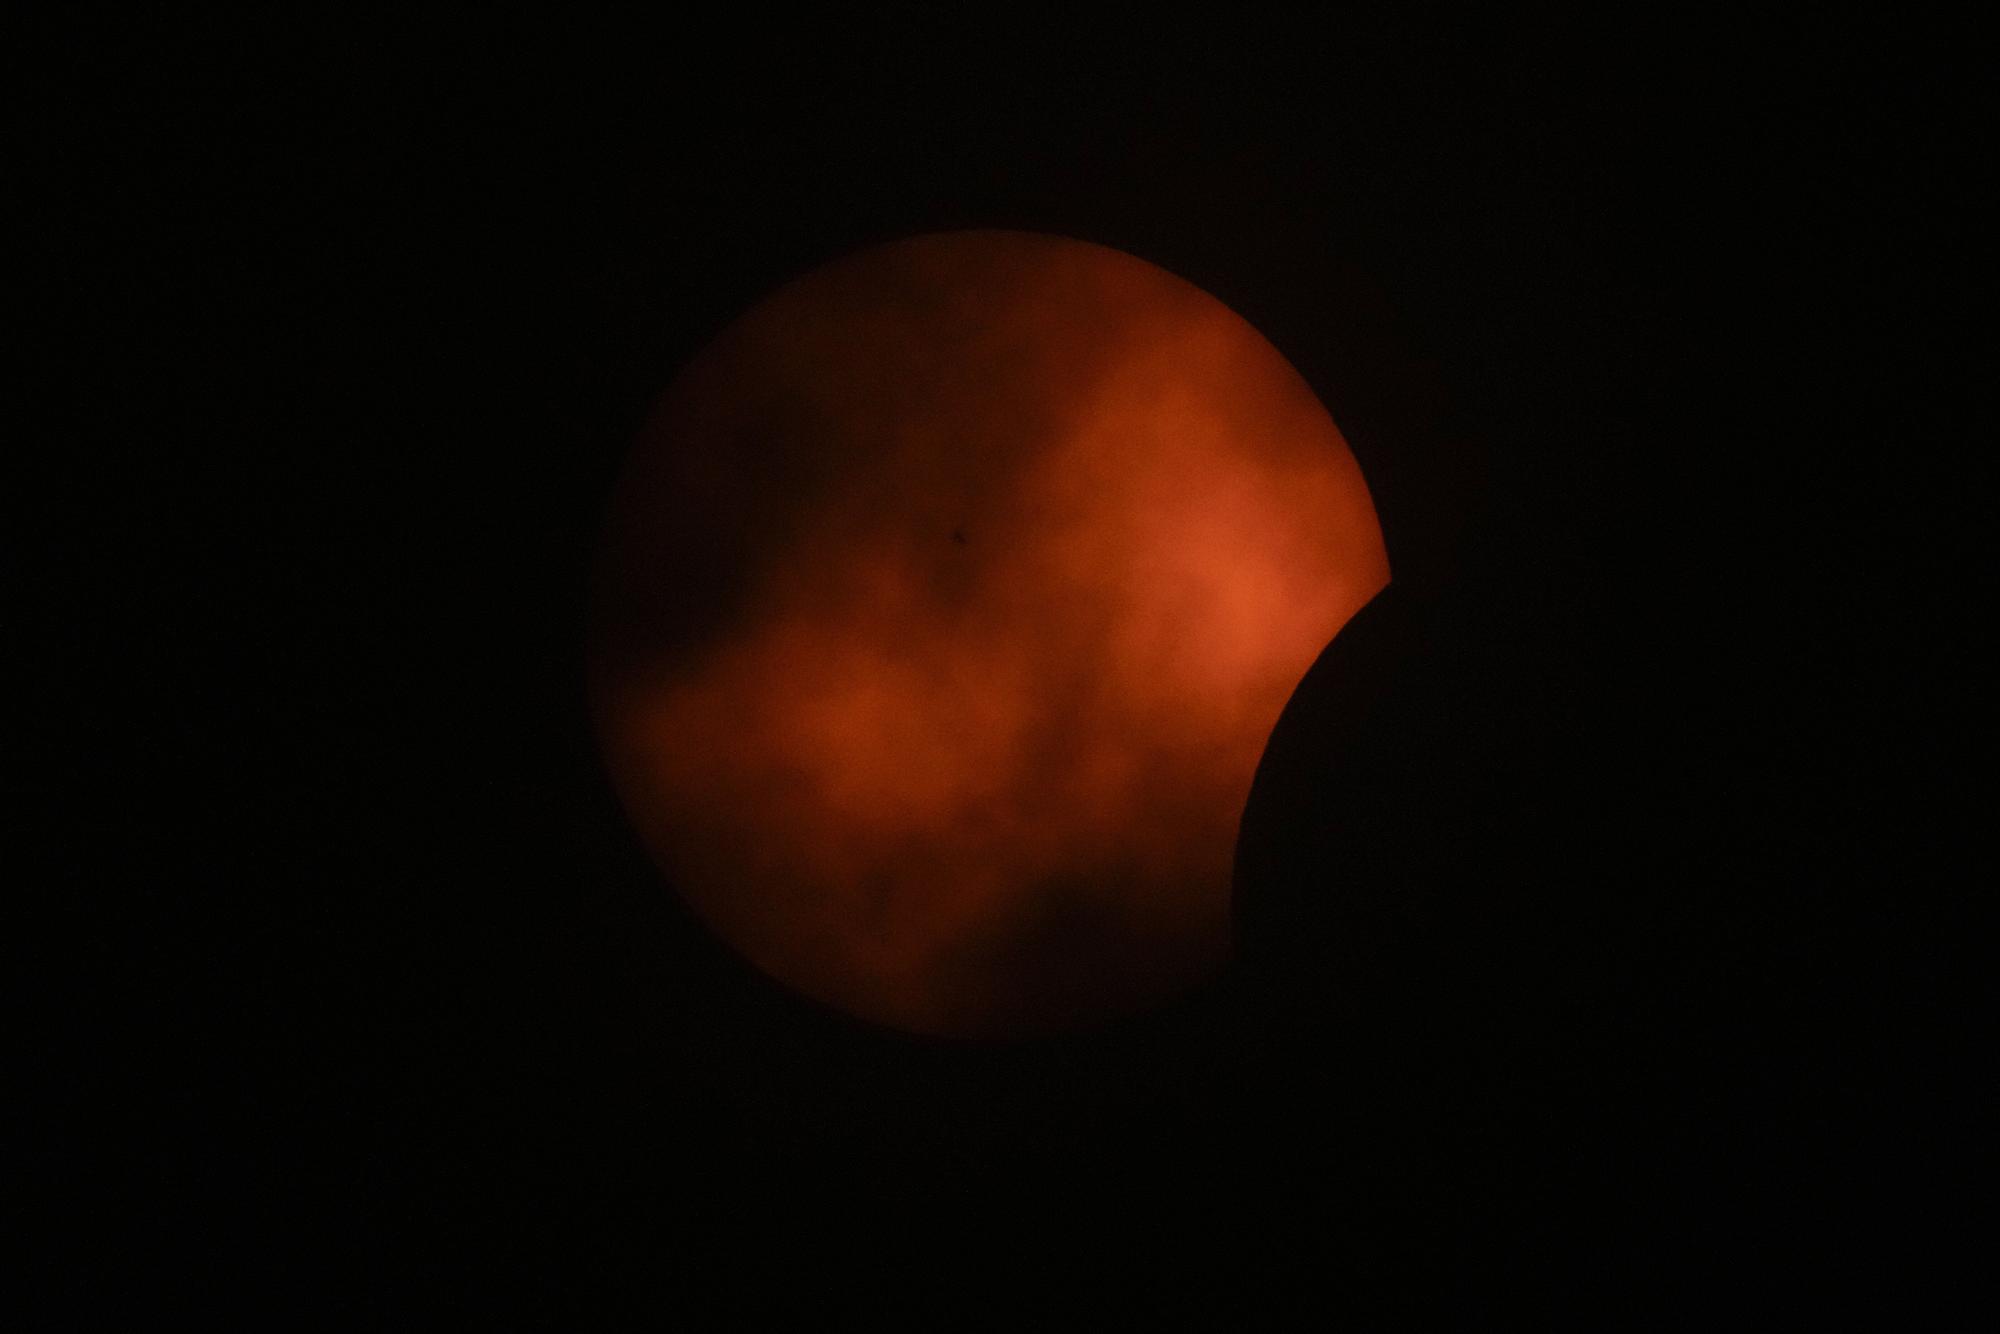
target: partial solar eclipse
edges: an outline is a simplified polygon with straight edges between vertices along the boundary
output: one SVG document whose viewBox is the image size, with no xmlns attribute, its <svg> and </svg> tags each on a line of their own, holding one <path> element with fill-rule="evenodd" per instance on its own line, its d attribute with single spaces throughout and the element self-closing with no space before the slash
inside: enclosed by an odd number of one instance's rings
<svg viewBox="0 0 2000 1334">
<path fill-rule="evenodd" d="M 670 385 L 634 448 L 609 506 L 595 590 L 589 671 L 595 725 L 616 792 L 652 858 L 694 911 L 755 967 L 806 996 L 872 1022 L 929 1035 L 1012 1037 L 1091 1026 L 1155 1005 L 1216 972 L 1231 951 L 1230 875 L 1239 817 L 1268 734 L 1302 675 L 1344 623 L 1388 583 L 1388 557 L 1367 487 L 1343 436 L 1304 380 L 1252 326 L 1196 287 L 1130 255 L 1078 240 L 982 230 L 916 237 L 838 259 L 770 295 L 722 332 Z"/>
</svg>

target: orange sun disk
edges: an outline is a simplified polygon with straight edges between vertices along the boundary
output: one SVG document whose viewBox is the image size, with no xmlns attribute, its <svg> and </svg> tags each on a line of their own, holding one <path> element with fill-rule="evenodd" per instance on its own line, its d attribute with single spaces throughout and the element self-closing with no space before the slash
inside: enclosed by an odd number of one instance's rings
<svg viewBox="0 0 2000 1334">
<path fill-rule="evenodd" d="M 1334 634 L 1389 581 L 1387 555 L 1365 481 L 1337 426 L 1295 370 L 1246 322 L 1197 288 L 1129 255 L 1082 242 L 1021 233 L 973 232 L 916 237 L 843 258 L 777 291 L 728 328 L 669 387 L 615 489 L 599 566 L 590 657 L 593 712 L 613 785 L 652 856 L 699 915 L 754 965 L 798 991 L 859 1017 L 918 1033 L 1004 1037 L 1091 1025 L 1153 1004 L 1215 972 L 1230 952 L 1229 881 L 1237 823 L 1268 733 L 1301 676 Z"/>
</svg>

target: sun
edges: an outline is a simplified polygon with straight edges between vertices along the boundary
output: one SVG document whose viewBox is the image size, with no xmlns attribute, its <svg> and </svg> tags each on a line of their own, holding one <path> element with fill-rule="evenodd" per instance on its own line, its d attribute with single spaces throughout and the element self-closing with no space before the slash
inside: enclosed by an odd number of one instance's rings
<svg viewBox="0 0 2000 1334">
<path fill-rule="evenodd" d="M 1239 316 L 1195 287 L 1135 257 L 1085 242 L 1019 232 L 921 235 L 855 254 L 805 276 L 755 305 L 675 378 L 634 449 L 606 520 L 592 628 L 592 698 L 607 768 L 635 827 L 672 885 L 731 946 L 779 982 L 858 1017 L 918 1033 L 1008 1037 L 1096 1024 L 1160 1001 L 1214 973 L 1230 953 L 1229 877 L 1238 819 L 1266 739 L 1293 688 L 1330 639 L 1390 578 L 1381 531 L 1359 467 L 1327 410 L 1283 356 Z"/>
</svg>

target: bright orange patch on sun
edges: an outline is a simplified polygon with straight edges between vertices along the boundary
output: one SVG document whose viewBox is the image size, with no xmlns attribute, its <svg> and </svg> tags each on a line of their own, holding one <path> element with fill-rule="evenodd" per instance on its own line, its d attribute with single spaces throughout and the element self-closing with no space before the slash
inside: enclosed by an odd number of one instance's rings
<svg viewBox="0 0 2000 1334">
<path fill-rule="evenodd" d="M 778 291 L 724 332 L 670 387 L 621 480 L 608 524 L 593 637 L 593 700 L 609 771 L 638 831 L 675 886 L 720 935 L 771 976 L 845 1011 L 909 1031 L 1010 1035 L 1090 1024 L 1155 1002 L 1213 972 L 1228 955 L 1230 870 L 1238 818 L 1265 741 L 1293 687 L 1327 642 L 1389 580 L 1386 553 L 1365 483 L 1334 422 L 1290 365 L 1244 321 L 1198 289 L 1131 256 L 1085 243 L 1017 232 L 923 236 L 846 257 Z"/>
</svg>

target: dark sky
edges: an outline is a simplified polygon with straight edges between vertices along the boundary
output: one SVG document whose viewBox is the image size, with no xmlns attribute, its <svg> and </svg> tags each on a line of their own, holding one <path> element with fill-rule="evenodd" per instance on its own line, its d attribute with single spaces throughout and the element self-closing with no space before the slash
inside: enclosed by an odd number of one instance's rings
<svg viewBox="0 0 2000 1334">
<path fill-rule="evenodd" d="M 1725 1309 L 1768 1324 L 1808 1307 L 1917 1319 L 1956 1292 L 1947 1218 L 1964 1199 L 1970 936 L 1952 833 L 1971 811 L 1934 778 L 1974 744 L 1943 710 L 1969 669 L 1945 645 L 1973 522 L 1937 380 L 1970 364 L 1905 298 L 1949 295 L 1969 233 L 1930 193 L 1967 123 L 1915 49 L 1857 30 L 1691 32 L 1678 26 L 1071 30 L 999 20 L 946 32 L 845 18 L 815 30 L 560 32 L 520 18 L 458 32 L 113 24 L 52 39 L 26 87 L 31 336 L 56 365 L 27 402 L 58 410 L 24 451 L 32 578 L 15 647 L 50 674 L 25 723 L 31 879 L 55 929 L 38 955 L 35 1174 L 55 1202 L 35 1253 L 76 1325 L 104 1314 L 276 1326 L 303 1312 L 349 1327 L 473 1323 L 580 1329 L 721 1311 L 725 1327 L 911 1305 L 939 1328 L 1020 1327 L 1022 1311 L 1252 1328 L 1299 1304 L 1329 1324 L 1405 1314 L 1680 1328 Z M 1044 230 L 1126 249 L 1214 293 L 1281 348 L 1338 419 L 1376 495 L 1398 582 L 1317 664 L 1273 738 L 1238 848 L 1239 967 L 1182 1005 L 1105 1034 L 1013 1047 L 915 1041 L 826 1014 L 764 983 L 677 906 L 624 826 L 590 749 L 581 682 L 584 572 L 610 481 L 649 404 L 679 364 L 774 285 L 862 244 L 963 225 Z"/>
</svg>

